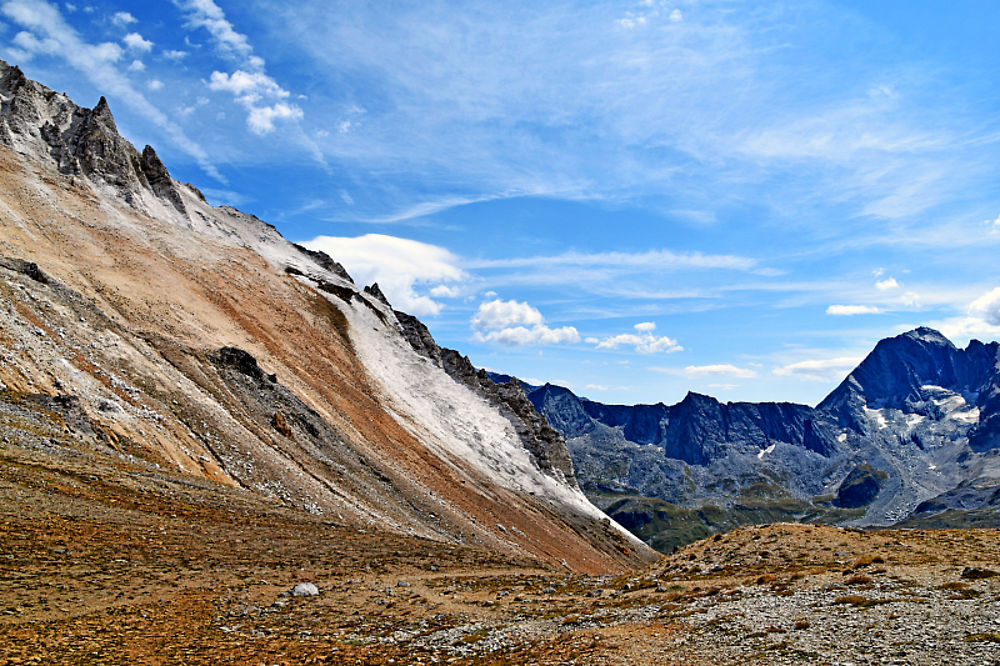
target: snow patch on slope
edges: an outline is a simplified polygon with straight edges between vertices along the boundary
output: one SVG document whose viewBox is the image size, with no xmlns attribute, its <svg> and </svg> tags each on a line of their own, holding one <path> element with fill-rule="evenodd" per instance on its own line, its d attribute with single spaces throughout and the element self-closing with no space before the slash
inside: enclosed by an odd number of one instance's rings
<svg viewBox="0 0 1000 666">
<path fill-rule="evenodd" d="M 483 398 L 452 379 L 443 370 L 415 352 L 401 336 L 391 332 L 368 305 L 352 298 L 350 306 L 342 309 L 349 320 L 351 339 L 357 354 L 373 378 L 378 381 L 399 422 L 403 424 L 426 446 L 446 460 L 461 460 L 502 487 L 532 495 L 550 504 L 600 521 L 608 518 L 588 501 L 582 492 L 546 475 L 533 464 L 510 422 Z M 622 527 L 610 522 L 633 542 L 639 541 Z M 390 311 L 384 310 L 385 317 L 395 317 Z"/>
<path fill-rule="evenodd" d="M 767 447 L 760 450 L 757 455 L 758 459 L 762 460 L 766 454 L 770 454 L 775 450 L 776 444 L 772 444 Z"/>
</svg>

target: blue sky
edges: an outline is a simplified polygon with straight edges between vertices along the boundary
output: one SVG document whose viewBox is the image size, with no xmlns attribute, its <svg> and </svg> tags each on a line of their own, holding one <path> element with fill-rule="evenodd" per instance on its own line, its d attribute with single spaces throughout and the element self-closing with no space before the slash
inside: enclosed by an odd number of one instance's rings
<svg viewBox="0 0 1000 666">
<path fill-rule="evenodd" d="M 362 283 L 378 280 L 396 307 L 421 315 L 441 344 L 466 352 L 476 364 L 538 381 L 552 380 L 602 402 L 675 402 L 691 389 L 729 400 L 819 401 L 880 338 L 923 324 L 938 327 L 958 343 L 1000 337 L 1000 177 L 1000 166 L 999 2 L 660 2 L 306 2 L 187 0 L 154 3 L 0 0 L 0 56 L 87 107 L 106 94 L 122 132 L 138 145 L 152 144 L 178 180 L 195 182 L 214 203 L 234 205 L 274 223 L 288 238 L 327 250 Z"/>
</svg>

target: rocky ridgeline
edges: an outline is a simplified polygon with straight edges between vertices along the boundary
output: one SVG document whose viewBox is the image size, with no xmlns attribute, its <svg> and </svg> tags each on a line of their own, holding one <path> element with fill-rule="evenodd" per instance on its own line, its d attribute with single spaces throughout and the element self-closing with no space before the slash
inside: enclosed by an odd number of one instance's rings
<svg viewBox="0 0 1000 666">
<path fill-rule="evenodd" d="M 175 183 L 152 147 L 147 144 L 141 154 L 119 133 L 106 99 L 102 96 L 93 110 L 80 107 L 67 97 L 27 78 L 21 70 L 0 60 L 0 142 L 33 156 L 55 160 L 61 173 L 84 176 L 111 186 L 127 201 L 134 204 L 141 201 L 143 191 L 167 202 L 180 212 L 186 214 L 184 203 Z M 38 154 L 42 147 L 48 151 L 47 155 Z"/>
</svg>

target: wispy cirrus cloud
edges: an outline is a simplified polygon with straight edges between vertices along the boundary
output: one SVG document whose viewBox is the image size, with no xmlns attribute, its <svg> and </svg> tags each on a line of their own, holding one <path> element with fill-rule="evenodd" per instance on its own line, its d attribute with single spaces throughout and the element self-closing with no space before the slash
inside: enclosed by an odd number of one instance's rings
<svg viewBox="0 0 1000 666">
<path fill-rule="evenodd" d="M 757 371 L 752 368 L 742 367 L 727 363 L 722 364 L 690 365 L 683 367 L 663 367 L 653 366 L 648 369 L 659 373 L 685 377 L 693 379 L 716 378 L 751 379 L 758 376 Z M 731 389 L 735 385 L 725 385 Z"/>
<path fill-rule="evenodd" d="M 879 314 L 884 313 L 882 309 L 878 307 L 865 305 L 830 305 L 826 310 L 827 315 L 842 316 L 850 316 L 870 314 Z"/>
<path fill-rule="evenodd" d="M 621 252 L 608 252 L 592 253 L 572 251 L 556 255 L 497 259 L 469 260 L 468 267 L 478 269 L 501 268 L 511 269 L 522 268 L 576 266 L 606 266 L 640 268 L 663 272 L 689 269 L 750 271 L 758 266 L 758 262 L 753 258 L 733 255 L 706 254 L 701 252 L 677 252 L 664 249 L 633 253 Z"/>
<path fill-rule="evenodd" d="M 791 377 L 820 382 L 828 382 L 841 379 L 852 370 L 863 360 L 863 356 L 840 356 L 831 358 L 808 359 L 791 363 L 774 369 L 773 374 L 780 376 Z"/>
<path fill-rule="evenodd" d="M 381 173 L 398 170 L 443 175 L 447 184 L 431 200 L 446 203 L 460 191 L 468 198 L 541 192 L 564 198 L 620 200 L 644 196 L 664 197 L 663 211 L 693 210 L 714 220 L 719 202 L 753 199 L 786 210 L 813 206 L 820 199 L 844 202 L 851 214 L 897 220 L 939 204 L 970 182 L 988 179 L 987 161 L 969 155 L 985 155 L 982 132 L 963 120 L 965 108 L 939 94 L 948 83 L 931 71 L 905 68 L 886 70 L 855 59 L 836 68 L 809 69 L 808 95 L 790 74 L 810 44 L 824 40 L 833 25 L 848 39 L 857 33 L 857 17 L 830 6 L 776 3 L 740 13 L 710 2 L 684 9 L 605 2 L 536 5 L 524 3 L 459 8 L 443 0 L 385 13 L 355 3 L 332 13 L 323 5 L 297 5 L 261 0 L 255 5 L 272 17 L 274 34 L 297 34 L 299 52 L 337 84 L 324 101 L 328 109 L 364 108 L 365 123 L 346 134 L 331 132 L 317 142 L 324 154 Z M 410 201 L 382 218 L 413 209 L 422 201 Z M 929 117 L 922 102 L 931 97 L 937 101 Z M 774 197 L 758 197 L 762 184 L 775 191 Z M 336 127 L 339 119 L 327 116 L 327 127 Z"/>
</svg>

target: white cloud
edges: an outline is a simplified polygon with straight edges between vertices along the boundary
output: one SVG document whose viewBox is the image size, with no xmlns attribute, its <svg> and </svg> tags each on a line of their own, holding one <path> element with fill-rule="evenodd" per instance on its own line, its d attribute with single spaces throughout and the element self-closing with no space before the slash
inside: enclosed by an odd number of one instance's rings
<svg viewBox="0 0 1000 666">
<path fill-rule="evenodd" d="M 212 0 L 174 0 L 174 4 L 185 12 L 188 26 L 192 28 L 204 28 L 213 36 L 220 53 L 240 64 L 240 68 L 231 73 L 215 71 L 211 74 L 208 86 L 213 90 L 230 92 L 247 111 L 247 125 L 251 132 L 261 135 L 273 132 L 276 120 L 299 121 L 305 116 L 301 107 L 281 101 L 291 93 L 284 89 L 271 77 L 264 72 L 266 64 L 264 59 L 254 54 L 247 36 L 236 31 L 232 24 L 226 19 L 224 11 Z M 318 161 L 324 160 L 313 145 L 312 148 Z M 182 57 L 183 52 L 171 52 L 177 60 Z"/>
<path fill-rule="evenodd" d="M 852 356 L 845 356 L 823 359 L 812 359 L 797 362 L 773 369 L 773 375 L 795 377 L 807 380 L 827 382 L 841 379 L 858 365 L 864 357 Z"/>
<path fill-rule="evenodd" d="M 121 12 L 117 12 L 112 16 L 111 21 L 115 26 L 124 27 L 138 21 L 131 13 L 122 11 Z"/>
<path fill-rule="evenodd" d="M 439 298 L 455 298 L 461 295 L 461 291 L 458 288 L 445 285 L 439 285 L 432 288 L 429 293 L 432 297 Z"/>
<path fill-rule="evenodd" d="M 60 57 L 71 67 L 77 70 L 108 96 L 121 100 L 143 117 L 166 133 L 178 148 L 194 158 L 205 172 L 221 182 L 226 181 L 209 159 L 206 151 L 198 144 L 187 137 L 183 130 L 158 107 L 147 100 L 135 87 L 128 77 L 116 64 L 122 55 L 122 47 L 113 43 L 92 44 L 82 39 L 75 29 L 68 25 L 58 10 L 43 0 L 9 0 L 0 4 L 0 13 L 24 27 L 40 35 L 37 41 L 47 53 Z"/>
<path fill-rule="evenodd" d="M 232 93 L 237 101 L 248 110 L 247 124 L 252 132 L 262 135 L 274 131 L 274 121 L 280 119 L 300 120 L 304 115 L 300 107 L 284 102 L 278 102 L 269 106 L 259 104 L 263 99 L 286 99 L 290 93 L 279 86 L 275 80 L 263 72 L 238 70 L 231 74 L 215 71 L 210 75 L 209 88 L 216 91 L 226 91 Z"/>
<path fill-rule="evenodd" d="M 246 35 L 237 32 L 231 23 L 226 19 L 224 11 L 211 0 L 174 0 L 174 5 L 185 12 L 188 26 L 192 28 L 204 28 L 214 37 L 219 48 L 225 55 L 241 60 L 251 58 L 253 50 Z"/>
<path fill-rule="evenodd" d="M 134 32 L 126 35 L 122 40 L 128 49 L 136 52 L 143 53 L 149 52 L 153 46 L 153 42 L 145 39 L 138 33 Z"/>
<path fill-rule="evenodd" d="M 689 377 L 696 378 L 715 376 L 721 376 L 747 379 L 757 377 L 757 372 L 748 368 L 741 368 L 731 364 L 715 364 L 711 365 L 694 366 L 692 365 L 684 367 L 684 374 Z"/>
<path fill-rule="evenodd" d="M 175 61 L 179 61 L 183 59 L 189 55 L 187 51 L 179 50 L 163 50 L 163 56 L 171 60 Z"/>
<path fill-rule="evenodd" d="M 296 106 L 280 102 L 271 106 L 251 107 L 247 120 L 248 126 L 253 133 L 260 135 L 274 131 L 274 119 L 285 119 L 300 120 L 304 115 L 302 110 Z"/>
<path fill-rule="evenodd" d="M 997 287 L 984 294 L 972 302 L 969 307 L 969 311 L 970 315 L 979 319 L 992 326 L 1000 326 L 1000 287 Z"/>
<path fill-rule="evenodd" d="M 128 68 L 128 71 L 139 72 L 145 71 L 145 67 L 144 63 L 140 60 L 137 59 L 132 61 Z"/>
<path fill-rule="evenodd" d="M 539 256 L 493 260 L 481 260 L 472 262 L 472 266 L 478 268 L 519 268 L 565 266 L 590 266 L 601 265 L 635 268 L 642 268 L 665 272 L 687 269 L 722 269 L 748 271 L 757 267 L 757 261 L 751 258 L 732 255 L 705 254 L 701 252 L 678 252 L 662 249 L 636 253 L 619 252 L 585 253 L 573 251 L 551 256 Z"/>
<path fill-rule="evenodd" d="M 231 74 L 215 71 L 211 74 L 208 85 L 211 90 L 231 92 L 239 101 L 249 104 L 257 102 L 266 97 L 279 98 L 285 98 L 289 96 L 289 92 L 281 88 L 274 79 L 262 72 L 250 72 L 238 70 Z"/>
<path fill-rule="evenodd" d="M 562 327 L 553 329 L 543 324 L 539 324 L 528 328 L 524 326 L 516 326 L 483 333 L 477 333 L 476 337 L 481 341 L 494 342 L 509 346 L 540 345 L 575 343 L 580 341 L 580 336 L 576 328 L 571 326 Z"/>
<path fill-rule="evenodd" d="M 674 9 L 669 16 L 670 21 L 675 23 L 679 22 L 683 20 L 683 13 L 678 9 Z"/>
<path fill-rule="evenodd" d="M 637 353 L 643 354 L 666 353 L 678 352 L 683 350 L 676 340 L 665 336 L 656 336 L 651 332 L 655 329 L 655 325 L 648 321 L 635 325 L 636 333 L 625 333 L 600 339 L 591 337 L 587 338 L 588 343 L 595 344 L 598 349 L 616 349 L 620 346 L 632 346 Z"/>
<path fill-rule="evenodd" d="M 757 377 L 757 371 L 750 368 L 744 368 L 730 364 L 712 364 L 698 366 L 690 365 L 683 368 L 675 367 L 662 367 L 652 366 L 647 369 L 654 372 L 696 379 L 710 377 L 728 377 L 746 379 Z"/>
<path fill-rule="evenodd" d="M 551 328 L 544 323 L 544 319 L 540 312 L 526 302 L 495 300 L 481 304 L 470 322 L 476 333 L 476 339 L 483 342 L 495 342 L 509 346 L 538 345 L 575 343 L 580 341 L 580 335 L 575 327 L 570 326 Z"/>
<path fill-rule="evenodd" d="M 408 239 L 378 234 L 368 234 L 357 238 L 320 236 L 302 244 L 312 249 L 325 252 L 343 265 L 359 284 L 377 282 L 394 307 L 417 315 L 434 315 L 440 312 L 442 305 L 426 295 L 417 294 L 416 287 L 430 283 L 459 282 L 468 277 L 459 267 L 457 258 L 444 248 Z"/>
<path fill-rule="evenodd" d="M 628 386 L 613 386 L 601 384 L 594 384 L 593 383 L 585 385 L 584 390 L 605 392 L 614 391 L 626 391 L 630 390 Z"/>
<path fill-rule="evenodd" d="M 161 90 L 164 86 L 163 82 L 158 79 L 153 79 L 148 82 L 147 86 L 150 90 L 155 91 Z"/>
<path fill-rule="evenodd" d="M 526 302 L 518 302 L 514 300 L 506 301 L 498 299 L 481 304 L 476 314 L 472 317 L 471 322 L 474 329 L 482 331 L 500 329 L 518 325 L 537 325 L 542 324 L 544 320 L 540 312 Z"/>
<path fill-rule="evenodd" d="M 884 291 L 897 288 L 900 286 L 894 277 L 890 277 L 885 280 L 877 281 L 875 285 L 878 290 Z"/>
<path fill-rule="evenodd" d="M 958 344 L 962 344 L 966 341 L 975 338 L 982 340 L 1000 340 L 1000 325 L 993 325 L 979 316 L 961 316 L 937 321 L 928 322 L 924 324 L 939 331 L 949 339 Z M 912 327 L 907 326 L 907 330 Z"/>
<path fill-rule="evenodd" d="M 826 310 L 826 314 L 838 316 L 850 316 L 868 314 L 879 314 L 884 311 L 876 306 L 856 305 L 830 305 Z"/>
<path fill-rule="evenodd" d="M 26 31 L 21 31 L 14 36 L 12 43 L 22 52 L 26 55 L 26 60 L 35 54 L 41 53 L 50 55 L 59 53 L 61 46 L 58 40 L 50 38 L 40 39 L 35 35 Z"/>
</svg>

